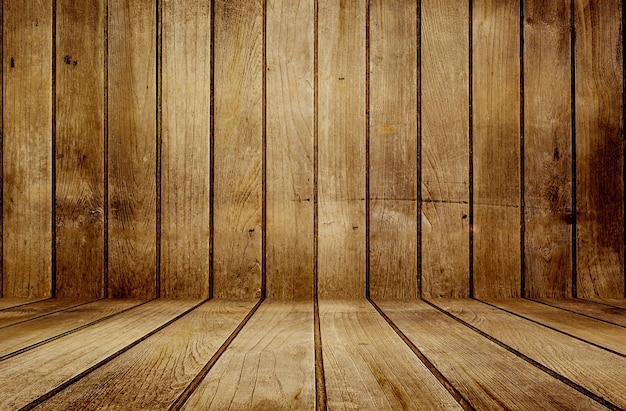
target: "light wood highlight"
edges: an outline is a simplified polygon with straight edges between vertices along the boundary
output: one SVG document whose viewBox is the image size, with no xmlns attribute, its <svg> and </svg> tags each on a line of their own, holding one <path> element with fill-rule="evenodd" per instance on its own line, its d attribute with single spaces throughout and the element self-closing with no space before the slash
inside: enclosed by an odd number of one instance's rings
<svg viewBox="0 0 626 411">
<path fill-rule="evenodd" d="M 207 297 L 209 292 L 209 218 L 210 164 L 210 116 L 211 82 L 210 51 L 211 2 L 165 0 L 163 4 L 162 15 L 162 122 L 161 193 L 161 261 L 160 286 L 161 296 L 167 298 L 196 298 Z"/>
<path fill-rule="evenodd" d="M 261 297 L 262 235 L 262 228 L 263 137 L 263 0 L 216 0 L 215 5 L 215 64 L 214 163 L 214 249 L 214 295 L 219 298 L 246 298 Z"/>
</svg>

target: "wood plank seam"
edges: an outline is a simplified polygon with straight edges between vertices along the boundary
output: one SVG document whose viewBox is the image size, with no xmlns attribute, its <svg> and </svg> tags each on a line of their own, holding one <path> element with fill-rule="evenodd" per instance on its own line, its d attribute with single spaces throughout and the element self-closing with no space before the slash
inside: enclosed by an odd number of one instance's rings
<svg viewBox="0 0 626 411">
<path fill-rule="evenodd" d="M 368 298 L 368 302 L 372 305 L 381 316 L 400 338 L 404 342 L 431 373 L 439 382 L 451 395 L 464 410 L 473 410 L 475 409 L 469 402 L 436 367 L 400 329 L 384 312 L 373 300 Z"/>
<path fill-rule="evenodd" d="M 56 162 L 57 154 L 56 146 L 57 136 L 57 127 L 56 123 L 57 113 L 57 70 L 56 66 L 57 30 L 57 0 L 52 0 L 52 16 L 51 33 L 52 38 L 51 51 L 51 72 L 52 79 L 51 86 L 52 90 L 51 109 L 51 146 L 52 150 L 51 163 L 51 223 L 51 283 L 50 285 L 51 289 L 50 294 L 52 298 L 56 297 L 57 269 L 56 249 L 57 237 L 56 214 L 56 172 L 57 166 Z"/>
<path fill-rule="evenodd" d="M 156 254 L 155 259 L 155 295 L 157 299 L 161 297 L 162 226 L 162 175 L 163 117 L 162 113 L 163 103 L 163 18 L 162 14 L 163 4 L 163 0 L 157 0 L 157 6 L 155 7 L 156 35 L 156 61 L 155 80 L 156 84 L 155 113 L 156 133 L 155 137 L 156 141 L 156 153 L 155 176 L 156 184 L 155 207 L 156 216 L 155 219 L 155 250 Z"/>
<path fill-rule="evenodd" d="M 416 280 L 417 284 L 416 297 L 422 299 L 423 279 L 422 250 L 422 205 L 423 197 L 421 188 L 422 184 L 422 119 L 422 73 L 421 66 L 422 56 L 421 52 L 422 48 L 422 0 L 416 0 L 416 64 L 417 68 L 416 75 L 416 112 L 417 116 L 416 127 L 416 137 L 417 141 L 416 148 L 416 159 L 417 163 L 416 176 L 416 212 L 417 216 L 416 233 L 416 240 L 417 244 L 416 251 L 416 261 L 417 265 Z"/>
<path fill-rule="evenodd" d="M 520 204 L 520 241 L 519 245 L 520 249 L 520 296 L 525 296 L 526 292 L 525 244 L 526 246 L 525 233 L 525 150 L 524 144 L 525 140 L 525 116 L 524 111 L 525 107 L 524 100 L 524 47 L 525 31 L 524 0 L 520 0 L 519 5 L 519 26 L 519 39 L 520 45 L 519 49 L 520 91 L 520 110 L 519 114 L 520 118 L 519 130 L 520 136 L 520 162 L 519 166 L 520 180 L 519 200 Z"/>
<path fill-rule="evenodd" d="M 109 0 L 105 0 L 104 49 L 104 59 L 103 63 L 104 77 L 103 128 L 103 184 L 103 242 L 103 294 L 104 298 L 109 298 L 109 222 L 108 216 L 109 214 L 109 185 L 108 146 L 109 138 L 108 128 L 109 118 L 108 114 L 109 94 Z"/>
<path fill-rule="evenodd" d="M 60 312 L 74 308 L 91 303 L 92 302 L 102 300 L 100 299 L 95 299 L 97 300 L 88 301 L 73 305 L 63 308 L 58 309 L 48 312 L 43 313 L 40 315 L 16 322 L 5 325 L 0 326 L 0 329 L 10 327 L 14 325 L 23 323 L 32 320 L 44 317 Z M 14 308 L 16 307 L 11 307 Z"/>
<path fill-rule="evenodd" d="M 551 304 L 547 301 L 543 301 L 535 300 L 527 298 L 524 298 L 524 300 L 530 301 L 551 307 L 553 307 L 561 310 L 579 315 L 585 317 L 619 327 L 626 328 L 626 326 L 619 324 L 603 319 L 597 318 L 593 316 L 576 311 L 553 304 Z"/>
<path fill-rule="evenodd" d="M 371 67 L 370 48 L 371 34 L 370 15 L 371 1 L 367 0 L 365 8 L 365 102 L 365 258 L 365 295 L 369 300 L 370 294 L 370 276 L 371 254 L 370 249 L 371 245 L 370 240 L 371 227 L 370 226 L 371 213 L 370 200 L 370 115 L 371 95 L 370 97 Z"/>
<path fill-rule="evenodd" d="M 4 203 L 4 2 L 0 0 L 0 214 L 3 215 Z M 4 297 L 4 217 L 0 223 L 0 298 Z"/>
<path fill-rule="evenodd" d="M 262 226 L 261 233 L 261 300 L 265 299 L 267 286 L 267 191 L 267 66 L 267 0 L 263 0 L 262 11 L 263 15 L 262 22 L 262 113 L 262 161 L 262 185 L 261 224 Z"/>
<path fill-rule="evenodd" d="M 572 270 L 571 274 L 572 288 L 572 297 L 577 299 L 577 217 L 578 213 L 577 206 L 577 188 L 576 133 L 576 44 L 575 21 L 575 0 L 571 0 L 570 5 L 570 65 L 571 67 L 570 78 L 571 91 L 570 89 L 571 109 L 571 156 L 572 162 L 571 166 L 572 178 L 572 243 L 571 247 L 572 257 Z"/>
<path fill-rule="evenodd" d="M 51 300 L 51 298 L 46 298 L 44 299 L 31 301 L 20 304 L 17 305 L 4 308 L 1 308 L 0 311 L 10 310 L 16 308 L 23 307 L 31 304 L 38 303 L 46 301 Z"/>
<path fill-rule="evenodd" d="M 626 51 L 626 37 L 623 31 L 626 26 L 626 1 L 622 0 L 622 6 L 621 10 L 622 14 L 622 88 L 622 134 L 626 129 Z M 624 209 L 623 213 L 624 217 L 623 221 L 624 225 L 624 235 L 623 240 L 624 246 L 624 250 L 626 250 L 626 192 L 624 195 Z M 626 258 L 623 267 L 622 267 L 624 279 L 624 291 L 623 295 L 626 299 Z M 626 166 L 623 166 L 623 186 L 626 187 Z M 624 146 L 623 161 L 626 164 L 626 146 Z"/>
<path fill-rule="evenodd" d="M 473 149 L 474 145 L 473 124 L 474 120 L 473 99 L 473 20 L 473 0 L 468 0 L 468 80 L 468 120 L 468 169 L 469 203 L 468 207 L 469 229 L 469 260 L 468 264 L 469 278 L 469 298 L 474 298 L 474 234 L 473 230 L 474 224 L 474 172 Z"/>
<path fill-rule="evenodd" d="M 624 310 L 626 311 L 626 308 L 611 304 L 606 302 L 600 301 L 591 300 L 583 298 L 576 298 L 579 300 L 596 304 L 598 304 L 613 308 L 615 309 Z"/>
<path fill-rule="evenodd" d="M 215 12 L 215 0 L 210 0 L 210 51 L 209 49 L 210 57 L 210 95 L 209 110 L 210 114 L 209 125 L 210 134 L 209 141 L 209 231 L 209 246 L 208 265 L 209 269 L 208 282 L 208 296 L 210 300 L 214 295 L 214 198 L 215 200 L 214 191 L 215 174 L 214 165 L 215 107 Z"/>
<path fill-rule="evenodd" d="M 31 410 L 65 389 L 70 386 L 79 381 L 86 376 L 100 367 L 108 363 L 127 351 L 136 346 L 158 332 L 167 327 L 208 301 L 208 299 L 202 301 L 180 314 L 158 327 L 143 336 L 132 343 L 103 359 L 97 363 L 73 377 L 36 399 L 32 401 L 20 409 L 20 411 L 26 411 Z M 155 299 L 149 300 L 154 302 Z"/>
<path fill-rule="evenodd" d="M 621 410 L 621 408 L 573 381 L 513 348 L 501 341 L 484 332 L 471 324 L 452 314 L 428 300 L 422 300 L 447 316 L 462 324 L 471 330 L 508 351 L 556 379 L 557 379 L 604 406 L 612 410 L 617 411 Z"/>
</svg>

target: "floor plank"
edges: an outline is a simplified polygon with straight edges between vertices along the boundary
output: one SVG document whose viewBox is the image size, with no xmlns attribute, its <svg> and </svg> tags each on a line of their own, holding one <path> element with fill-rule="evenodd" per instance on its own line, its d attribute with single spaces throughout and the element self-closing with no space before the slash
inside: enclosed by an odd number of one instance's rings
<svg viewBox="0 0 626 411">
<path fill-rule="evenodd" d="M 623 326 L 626 326 L 626 311 L 621 309 L 580 299 L 538 299 L 537 301 L 551 306 L 578 313 L 604 321 Z"/>
<path fill-rule="evenodd" d="M 590 299 L 590 301 L 593 301 L 599 303 L 608 305 L 622 309 L 626 309 L 626 298 L 621 298 L 623 299 Z"/>
<path fill-rule="evenodd" d="M 146 410 L 167 409 L 195 377 L 252 308 L 255 302 L 250 300 L 233 301 L 221 300 L 213 300 L 207 302 L 171 325 L 155 334 L 42 404 L 37 409 L 47 410 L 68 409 L 94 410 L 106 407 L 121 409 Z M 120 384 L 122 378 L 124 383 Z"/>
<path fill-rule="evenodd" d="M 623 371 L 626 367 L 626 359 L 586 343 L 518 317 L 478 301 L 465 299 L 432 300 L 437 305 L 486 334 L 555 372 L 619 407 L 626 408 L 626 393 L 623 389 L 626 384 L 626 375 Z"/>
<path fill-rule="evenodd" d="M 46 300 L 39 298 L 34 299 L 30 298 L 6 297 L 8 298 L 0 298 L 0 311 L 6 310 L 12 308 L 29 304 Z"/>
<path fill-rule="evenodd" d="M 0 328 L 1 328 L 42 316 L 46 316 L 53 313 L 77 306 L 88 302 L 88 300 L 82 299 L 49 299 L 42 301 L 1 311 L 0 314 Z"/>
<path fill-rule="evenodd" d="M 189 399 L 185 405 L 186 409 L 252 410 L 315 409 L 315 365 L 313 339 L 313 303 L 309 301 L 285 301 L 269 300 L 264 302 L 242 331 Z"/>
<path fill-rule="evenodd" d="M 9 326 L 0 330 L 0 361 L 18 351 L 22 351 L 34 345 L 38 345 L 52 338 L 56 338 L 62 335 L 84 327 L 109 316 L 114 315 L 139 304 L 140 300 L 123 300 L 103 299 L 88 304 L 80 305 L 42 317 Z"/>
<path fill-rule="evenodd" d="M 341 410 L 349 409 L 378 410 L 407 409 L 461 409 L 454 399 L 387 324 L 370 303 L 364 299 L 347 301 L 320 300 L 321 333 L 323 345 L 326 386 L 329 408 Z"/>
<path fill-rule="evenodd" d="M 488 340 L 424 302 L 381 301 L 378 305 L 404 333 L 450 381 L 476 409 L 516 409 L 537 410 L 560 409 L 579 410 L 605 409 L 601 405 L 535 367 L 496 344 Z"/>
<path fill-rule="evenodd" d="M 574 313 L 564 311 L 554 307 L 550 307 L 536 302 L 519 299 L 508 299 L 506 300 L 484 300 L 488 303 L 555 329 L 614 351 L 626 356 L 626 329 L 618 326 L 609 324 Z"/>
<path fill-rule="evenodd" d="M 114 355 L 197 304 L 199 300 L 155 300 L 127 312 L 121 315 L 80 331 L 71 335 L 54 341 L 2 362 L 0 369 L 0 390 L 3 394 L 0 398 L 0 409 L 15 409 L 26 405 L 78 375 Z"/>
</svg>

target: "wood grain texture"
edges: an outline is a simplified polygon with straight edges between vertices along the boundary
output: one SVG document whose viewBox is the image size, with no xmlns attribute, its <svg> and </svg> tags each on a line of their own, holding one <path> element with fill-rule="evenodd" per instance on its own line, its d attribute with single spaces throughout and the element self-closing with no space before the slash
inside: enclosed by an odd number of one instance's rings
<svg viewBox="0 0 626 411">
<path fill-rule="evenodd" d="M 604 299 L 595 299 L 594 301 L 612 306 L 617 307 L 624 309 L 626 309 L 626 299 L 622 298 L 616 299 L 612 299 L 606 298 Z"/>
<path fill-rule="evenodd" d="M 3 115 L 3 270 L 3 297 L 46 297 L 52 294 L 52 113 L 52 1 L 27 0 L 19 2 L 4 0 L 3 5 L 3 78 L 4 82 Z"/>
<path fill-rule="evenodd" d="M 314 46 L 314 2 L 295 2 L 270 0 L 267 4 L 267 178 L 267 297 L 290 298 L 306 298 L 313 295 L 313 258 L 314 222 L 313 173 L 314 147 L 313 136 L 314 104 Z"/>
<path fill-rule="evenodd" d="M 462 299 L 448 299 L 432 301 L 452 314 L 512 348 L 601 397 L 624 409 L 626 405 L 626 394 L 623 389 L 626 383 L 626 376 L 623 371 L 626 366 L 626 359 L 591 345 L 485 304 L 478 301 Z"/>
<path fill-rule="evenodd" d="M 209 284 L 209 218 L 210 164 L 210 115 L 211 83 L 210 48 L 211 2 L 181 1 L 165 0 L 163 4 L 162 17 L 163 64 L 162 71 L 162 108 L 163 122 L 162 126 L 161 213 L 161 296 L 166 298 L 195 297 L 207 297 Z"/>
<path fill-rule="evenodd" d="M 598 2 L 586 0 L 576 0 L 575 5 L 576 51 L 576 165 L 577 243 L 577 296 L 583 298 L 618 298 L 624 296 L 624 184 L 623 180 L 624 154 L 622 107 L 622 61 L 621 2 L 616 0 Z"/>
<path fill-rule="evenodd" d="M 467 1 L 457 2 L 438 0 L 422 2 L 421 64 L 421 176 L 422 215 L 421 236 L 422 294 L 424 298 L 445 297 L 469 297 L 469 160 L 469 5 Z"/>
<path fill-rule="evenodd" d="M 17 409 L 27 404 L 85 370 L 123 349 L 192 307 L 199 300 L 157 300 L 149 303 L 65 337 L 36 348 L 18 356 L 3 361 L 0 370 L 0 389 L 3 393 L 0 403 L 2 409 Z"/>
<path fill-rule="evenodd" d="M 524 2 L 524 144 L 525 258 L 524 270 L 526 297 L 572 297 L 572 196 L 571 85 L 570 1 L 563 0 L 547 3 L 537 0 L 532 0 Z"/>
<path fill-rule="evenodd" d="M 214 288 L 214 295 L 219 298 L 246 298 L 259 297 L 261 290 L 262 240 L 262 216 L 263 140 L 263 0 L 235 0 L 231 1 L 219 0 L 215 2 L 215 73 L 214 164 Z"/>
<path fill-rule="evenodd" d="M 0 328 L 12 325 L 13 324 L 22 322 L 42 316 L 46 316 L 52 313 L 83 304 L 88 301 L 77 299 L 50 299 L 34 303 L 5 310 L 0 312 Z"/>
<path fill-rule="evenodd" d="M 43 301 L 43 299 L 19 298 L 21 297 L 7 297 L 5 298 L 0 298 L 0 310 L 4 310 L 14 308 L 12 307 L 20 306 L 28 304 L 39 301 Z"/>
<path fill-rule="evenodd" d="M 240 410 L 308 410 L 315 408 L 315 366 L 313 340 L 313 304 L 309 301 L 288 301 L 266 300 L 195 391 L 183 408 L 192 410 L 201 409 Z"/>
<path fill-rule="evenodd" d="M 605 305 L 577 299 L 539 299 L 536 301 L 552 306 L 574 312 L 597 319 L 626 327 L 626 312 L 625 310 Z"/>
<path fill-rule="evenodd" d="M 366 120 L 366 87 L 365 83 L 366 63 L 365 45 L 366 3 L 354 1 L 337 2 L 322 0 L 318 2 L 319 82 L 318 93 L 318 255 L 319 296 L 324 297 L 334 297 L 353 298 L 365 296 L 365 267 L 366 229 L 365 224 Z"/>
<path fill-rule="evenodd" d="M 24 351 L 37 345 L 43 344 L 49 340 L 61 337 L 64 334 L 73 332 L 90 325 L 107 317 L 114 315 L 139 304 L 140 300 L 123 299 L 125 300 L 103 299 L 86 304 L 82 304 L 56 312 L 51 311 L 49 315 L 43 316 L 4 328 L 0 332 L 0 360 L 19 351 Z"/>
<path fill-rule="evenodd" d="M 379 305 L 383 310 L 403 332 L 434 364 L 476 409 L 523 409 L 530 410 L 537 409 L 570 410 L 605 409 L 601 405 L 528 363 L 494 343 L 489 341 L 422 301 L 410 302 L 383 301 Z"/>
<path fill-rule="evenodd" d="M 373 297 L 390 298 L 415 298 L 417 294 L 417 69 L 416 61 L 417 49 L 416 34 L 417 6 L 416 1 L 394 0 L 375 0 L 370 3 L 370 86 L 369 91 L 370 137 L 369 189 L 370 203 L 370 292 Z"/>
<path fill-rule="evenodd" d="M 151 410 L 166 409 L 170 406 L 237 326 L 254 304 L 250 301 L 239 301 L 213 300 L 204 304 L 166 328 L 160 331 L 107 364 L 94 371 L 83 379 L 39 406 L 37 410 L 79 409 L 83 410 L 116 409 Z M 124 378 L 124 383 L 120 385 L 120 378 Z"/>
<path fill-rule="evenodd" d="M 109 72 L 108 129 L 109 241 L 109 274 L 108 295 L 112 297 L 145 298 L 156 296 L 156 88 L 156 2 L 149 0 L 109 0 Z"/>
<path fill-rule="evenodd" d="M 473 110 L 474 218 L 473 222 L 474 244 L 473 250 L 474 289 L 476 297 L 516 297 L 520 295 L 520 72 L 520 43 L 519 39 L 520 19 L 519 0 L 492 1 L 476 0 L 473 4 Z"/>
<path fill-rule="evenodd" d="M 320 301 L 320 315 L 324 357 L 325 377 L 329 409 L 344 410 L 348 409 L 379 410 L 406 409 L 461 409 L 454 399 L 439 382 L 395 333 L 366 299 L 345 301 L 325 300 Z"/>
<path fill-rule="evenodd" d="M 93 0 L 82 2 L 62 0 L 57 2 L 56 39 L 57 44 L 56 63 L 56 138 L 55 142 L 56 170 L 56 212 L 56 297 L 101 298 L 104 294 L 104 131 L 104 73 L 106 9 L 104 0 Z"/>
</svg>

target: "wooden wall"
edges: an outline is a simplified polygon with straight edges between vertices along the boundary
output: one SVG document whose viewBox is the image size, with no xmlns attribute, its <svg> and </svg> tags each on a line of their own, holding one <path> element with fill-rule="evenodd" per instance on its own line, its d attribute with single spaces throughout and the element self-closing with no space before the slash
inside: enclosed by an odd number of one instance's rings
<svg viewBox="0 0 626 411">
<path fill-rule="evenodd" d="M 428 298 L 451 297 L 553 297 L 612 298 L 624 296 L 624 102 L 623 5 L 619 0 L 463 0 L 205 0 L 2 0 L 1 233 L 1 297 L 131 297 L 310 298 L 316 291 L 320 297 Z"/>
</svg>

